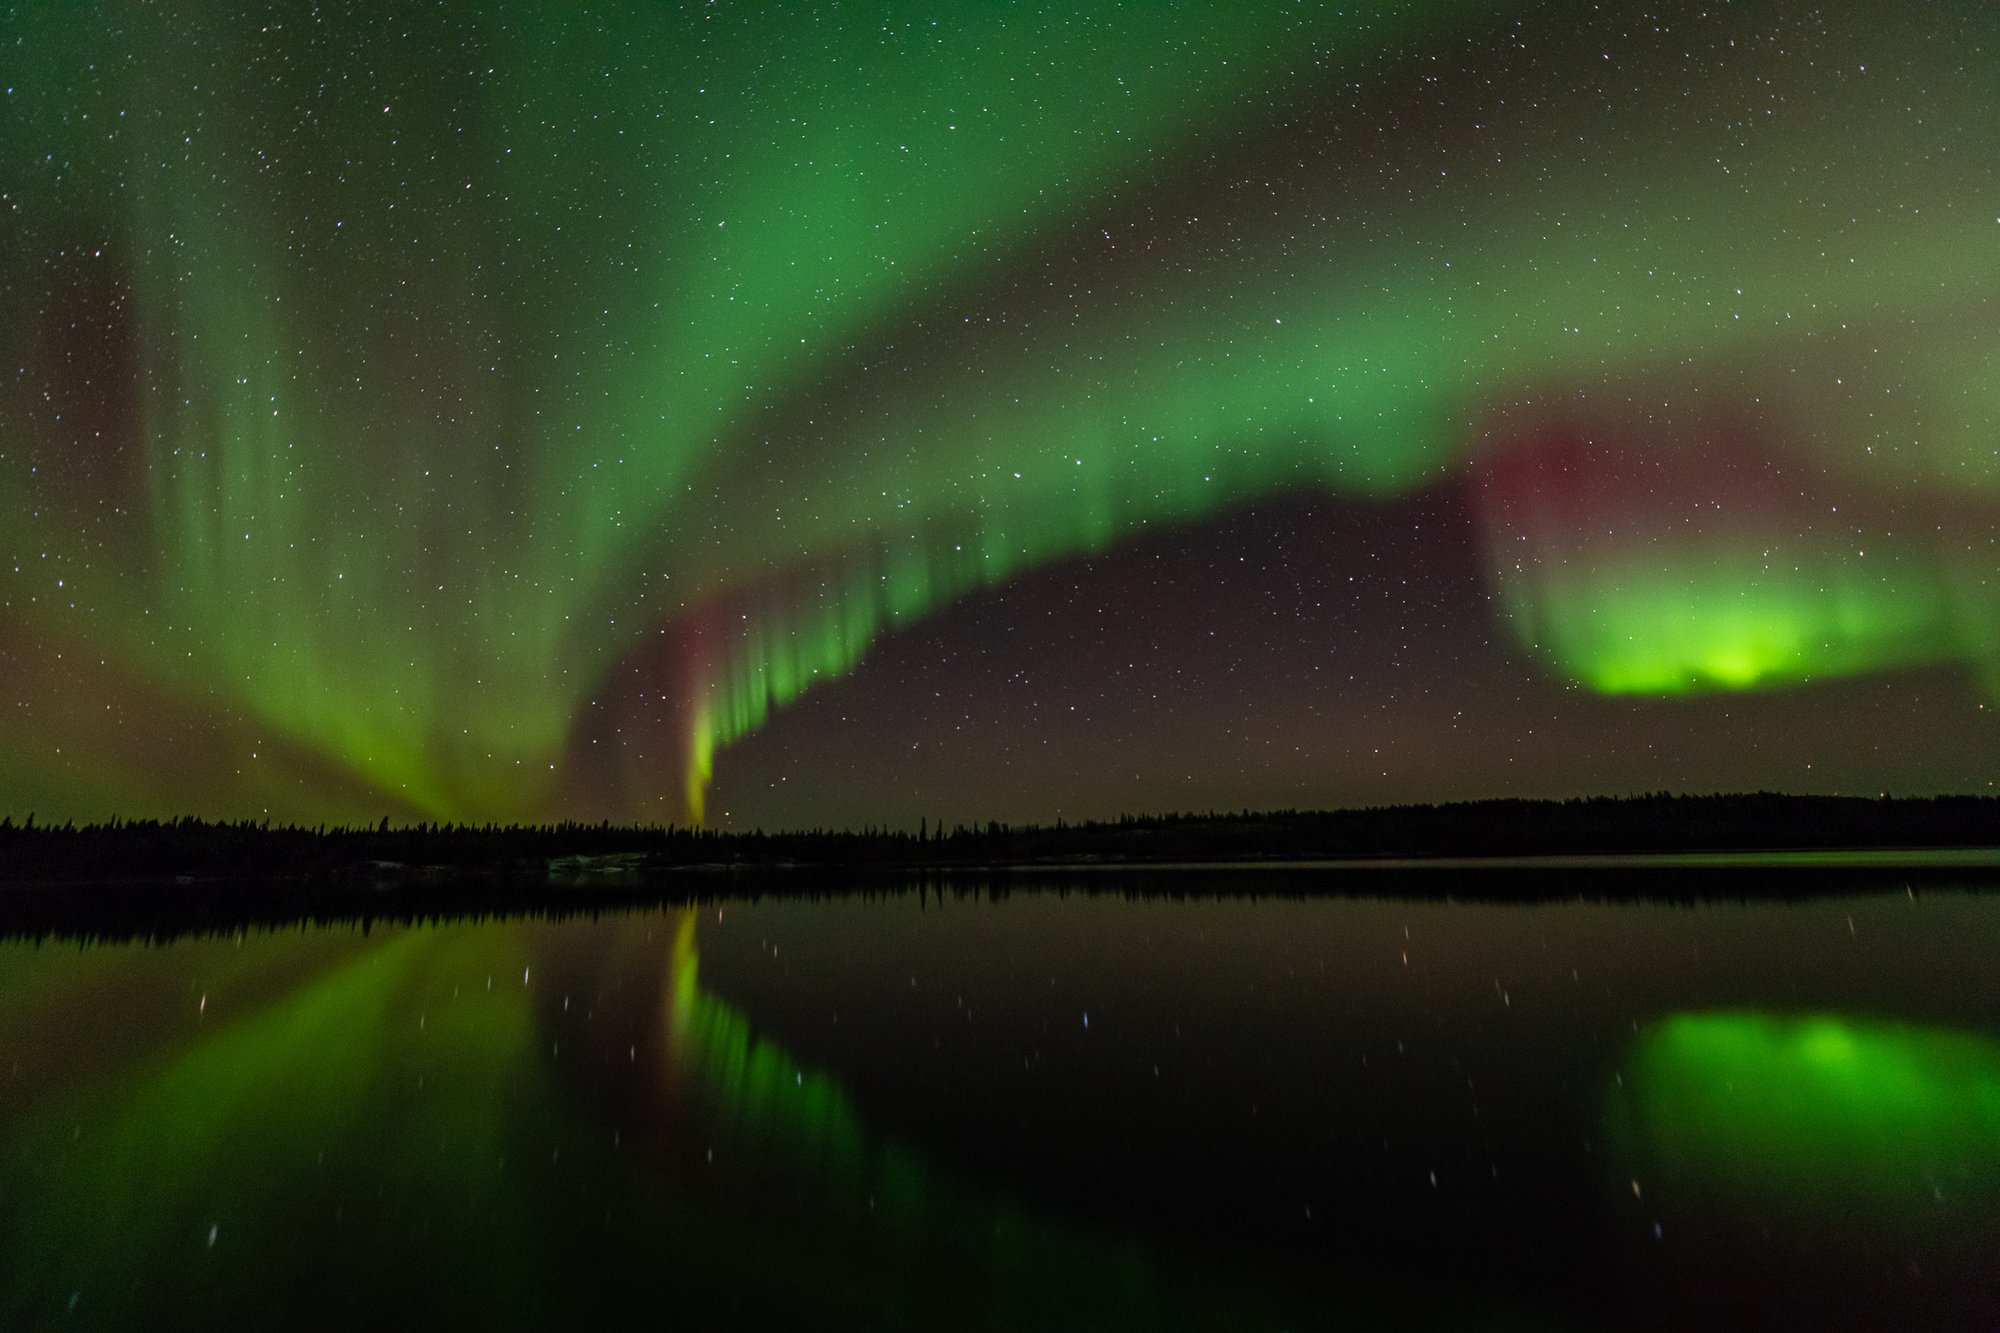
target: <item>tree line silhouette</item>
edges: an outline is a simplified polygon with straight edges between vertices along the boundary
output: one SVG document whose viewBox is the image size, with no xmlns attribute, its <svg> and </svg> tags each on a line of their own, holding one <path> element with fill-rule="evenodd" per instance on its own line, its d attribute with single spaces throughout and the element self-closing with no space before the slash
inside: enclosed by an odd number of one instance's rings
<svg viewBox="0 0 2000 1333">
<path fill-rule="evenodd" d="M 1769 794 L 1652 795 L 1544 800 L 1511 799 L 1337 810 L 1138 815 L 1108 821 L 1012 826 L 995 821 L 949 828 L 926 817 L 915 831 L 870 827 L 857 831 L 818 829 L 774 833 L 566 822 L 537 825 L 412 824 L 334 827 L 186 818 L 52 826 L 0 817 L 0 882 L 369 879 L 479 875 L 505 877 L 589 874 L 614 857 L 623 868 L 762 867 L 901 868 L 1051 864 L 1296 861 L 1388 857 L 1498 857 L 1591 853 L 2000 847 L 2000 797 L 1961 796 L 1860 798 Z"/>
</svg>

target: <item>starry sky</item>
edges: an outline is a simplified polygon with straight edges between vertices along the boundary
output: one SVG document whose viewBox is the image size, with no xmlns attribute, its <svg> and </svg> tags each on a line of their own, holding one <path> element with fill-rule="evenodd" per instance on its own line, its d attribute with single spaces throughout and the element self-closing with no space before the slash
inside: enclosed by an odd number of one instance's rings
<svg viewBox="0 0 2000 1333">
<path fill-rule="evenodd" d="M 82 820 L 181 813 L 323 821 L 597 818 L 762 827 L 1077 819 L 1140 810 L 1307 806 L 1650 790 L 1993 791 L 2000 768 L 2000 11 L 1988 4 L 972 3 L 283 4 L 22 0 L 0 16 L 0 812 Z"/>
</svg>

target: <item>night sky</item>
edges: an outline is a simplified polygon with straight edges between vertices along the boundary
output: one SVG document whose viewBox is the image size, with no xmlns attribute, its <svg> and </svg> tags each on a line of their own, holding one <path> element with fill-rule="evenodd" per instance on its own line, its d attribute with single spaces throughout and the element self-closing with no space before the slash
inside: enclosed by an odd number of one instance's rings
<svg viewBox="0 0 2000 1333">
<path fill-rule="evenodd" d="M 0 813 L 84 820 L 179 813 L 324 821 L 592 818 L 781 827 L 1672 790 L 1994 791 L 2000 763 L 2000 8 L 1989 3 L 1543 4 L 254 4 L 20 0 L 0 13 Z"/>
</svg>

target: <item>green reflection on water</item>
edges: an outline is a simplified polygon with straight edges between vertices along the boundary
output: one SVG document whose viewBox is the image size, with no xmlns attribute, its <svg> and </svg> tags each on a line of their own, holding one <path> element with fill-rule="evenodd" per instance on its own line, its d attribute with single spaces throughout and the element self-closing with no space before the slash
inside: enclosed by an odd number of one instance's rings
<svg viewBox="0 0 2000 1333">
<path fill-rule="evenodd" d="M 745 1015 L 700 989 L 694 913 L 683 913 L 674 940 L 669 977 L 668 1035 L 672 1074 L 698 1084 L 722 1130 L 755 1155 L 783 1154 L 800 1163 L 834 1191 L 850 1197 L 864 1184 L 867 1146 L 857 1112 L 829 1076 L 799 1063 L 775 1043 L 755 1038 Z"/>
<path fill-rule="evenodd" d="M 1155 1250 L 1137 1237 L 1034 1210 L 1004 1194 L 940 1169 L 910 1148 L 868 1129 L 851 1099 L 831 1076 L 798 1061 L 778 1043 L 756 1035 L 747 1016 L 700 986 L 695 912 L 679 918 L 666 991 L 670 1076 L 698 1098 L 712 1117 L 711 1131 L 736 1170 L 760 1177 L 791 1176 L 821 1192 L 820 1232 L 834 1244 L 788 1255 L 790 1265 L 824 1263 L 815 1294 L 838 1307 L 854 1284 L 856 1260 L 865 1260 L 874 1320 L 921 1311 L 926 1318 L 996 1327 L 1036 1326 L 1153 1328 L 1203 1326 L 1229 1312 L 1257 1327 L 1282 1327 L 1291 1322 L 1277 1301 L 1189 1269 L 1168 1270 Z"/>
<path fill-rule="evenodd" d="M 686 912 L 664 960 L 645 920 L 551 930 L 507 923 L 344 935 L 334 932 L 186 943 L 164 949 L 14 950 L 0 956 L 0 1041 L 27 1058 L 0 1092 L 0 1327 L 352 1327 L 374 1322 L 490 1328 L 625 1324 L 668 1298 L 698 1326 L 756 1327 L 808 1313 L 816 1326 L 1296 1327 L 1299 1296 L 1271 1274 L 1018 1200 L 968 1166 L 954 1169 L 870 1126 L 839 1082 L 756 1032 L 748 1015 L 701 987 L 694 912 Z M 628 964 L 643 978 L 636 1012 L 615 1003 Z M 648 1064 L 663 1035 L 668 1060 Z"/>
<path fill-rule="evenodd" d="M 1809 1231 L 1838 1231 L 1864 1217 L 1870 1229 L 1899 1228 L 1905 1235 L 1942 1234 L 1992 1214 L 2000 1200 L 2000 1042 L 1969 1033 L 1819 1016 L 1784 1017 L 1752 1012 L 1676 1014 L 1647 1032 L 1610 1103 L 1610 1132 L 1640 1189 L 1655 1188 L 1672 1203 L 1698 1202 L 1766 1217 L 1777 1215 Z"/>
<path fill-rule="evenodd" d="M 232 1021 L 216 1017 L 188 1042 L 162 1041 L 21 1118 L 0 1141 L 0 1179 L 8 1222 L 4 1312 L 30 1326 L 70 1316 L 95 1327 L 203 1321 L 255 1309 L 280 1322 L 337 1323 L 341 1310 L 396 1304 L 444 1286 L 469 1320 L 517 1308 L 536 1283 L 529 1196 L 504 1163 L 511 1121 L 538 1099 L 531 1081 L 528 1003 L 519 988 L 478 991 L 425 1010 L 440 977 L 485 969 L 495 931 L 405 933 L 314 975 Z"/>
</svg>

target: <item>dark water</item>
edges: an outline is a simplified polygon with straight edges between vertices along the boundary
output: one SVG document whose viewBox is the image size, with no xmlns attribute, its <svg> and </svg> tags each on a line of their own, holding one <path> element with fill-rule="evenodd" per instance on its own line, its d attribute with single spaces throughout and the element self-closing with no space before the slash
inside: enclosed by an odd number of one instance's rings
<svg viewBox="0 0 2000 1333">
<path fill-rule="evenodd" d="M 742 900 L 556 920 L 247 929 L 167 944 L 0 944 L 0 1327 L 479 1327 L 1986 1328 L 2000 1316 L 2000 897 L 1900 888 L 1796 904 L 1542 904 L 1035 893 Z"/>
</svg>

